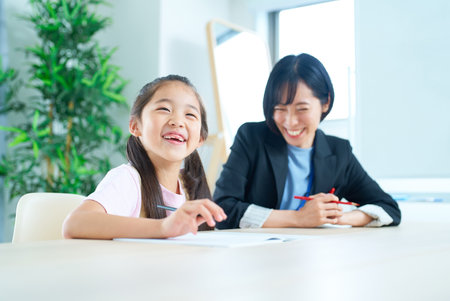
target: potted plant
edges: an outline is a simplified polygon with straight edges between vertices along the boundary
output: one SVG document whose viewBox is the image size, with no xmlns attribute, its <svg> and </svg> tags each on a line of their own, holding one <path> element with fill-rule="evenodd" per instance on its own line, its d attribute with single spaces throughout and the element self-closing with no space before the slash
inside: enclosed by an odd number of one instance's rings
<svg viewBox="0 0 450 301">
<path fill-rule="evenodd" d="M 123 134 L 119 126 L 115 125 L 109 112 L 116 106 L 127 109 L 126 100 L 121 94 L 126 82 L 118 73 L 119 68 L 109 62 L 115 49 L 110 50 L 100 47 L 93 37 L 110 23 L 110 19 L 97 15 L 94 11 L 95 7 L 105 1 L 93 0 L 29 0 L 33 12 L 24 18 L 34 27 L 40 42 L 25 49 L 29 59 L 29 76 L 24 83 L 38 93 L 26 99 L 20 99 L 12 92 L 16 89 L 10 89 L 1 110 L 3 113 L 14 114 L 15 123 L 9 126 L 1 126 L 0 129 L 8 132 L 7 140 L 8 148 L 0 163 L 0 173 L 4 178 L 7 198 L 12 202 L 25 193 L 39 191 L 87 194 L 94 190 L 100 178 L 111 168 L 110 158 L 113 153 L 119 152 L 123 155 L 125 146 Z M 14 72 L 1 69 L 0 78 L 10 85 L 14 77 Z"/>
</svg>

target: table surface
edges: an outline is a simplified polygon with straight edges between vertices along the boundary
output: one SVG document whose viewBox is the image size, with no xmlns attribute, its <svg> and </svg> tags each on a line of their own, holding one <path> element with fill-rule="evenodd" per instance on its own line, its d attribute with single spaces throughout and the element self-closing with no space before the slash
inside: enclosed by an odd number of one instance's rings
<svg viewBox="0 0 450 301">
<path fill-rule="evenodd" d="M 0 244 L 0 300 L 129 300 L 133 298 L 157 300 L 363 300 L 450 300 L 450 204 L 402 203 L 401 207 L 403 214 L 402 224 L 397 227 L 373 228 L 273 229 L 239 230 L 244 231 L 314 235 L 312 239 L 282 243 L 233 248 L 218 248 L 191 246 L 151 244 L 131 242 L 88 240 L 68 240 L 35 242 L 14 244 Z"/>
</svg>

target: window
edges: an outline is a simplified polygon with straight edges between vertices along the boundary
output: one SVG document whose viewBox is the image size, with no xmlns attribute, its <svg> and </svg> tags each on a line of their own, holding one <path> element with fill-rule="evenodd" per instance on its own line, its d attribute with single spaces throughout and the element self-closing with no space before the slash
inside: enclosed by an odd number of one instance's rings
<svg viewBox="0 0 450 301">
<path fill-rule="evenodd" d="M 316 57 L 322 62 L 329 73 L 335 90 L 335 100 L 333 109 L 324 123 L 328 128 L 330 121 L 336 121 L 334 125 L 343 129 L 332 129 L 332 133 L 352 140 L 352 131 L 351 127 L 354 114 L 354 71 L 355 53 L 354 30 L 354 5 L 353 0 L 338 0 L 278 11 L 277 20 L 276 43 L 275 50 L 278 55 L 278 59 L 290 54 L 308 53 Z"/>
</svg>

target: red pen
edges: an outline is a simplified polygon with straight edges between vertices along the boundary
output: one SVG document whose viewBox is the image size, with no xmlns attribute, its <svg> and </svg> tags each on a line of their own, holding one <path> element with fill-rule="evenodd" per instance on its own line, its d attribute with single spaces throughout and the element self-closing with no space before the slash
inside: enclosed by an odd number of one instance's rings
<svg viewBox="0 0 450 301">
<path fill-rule="evenodd" d="M 354 202 L 350 202 L 336 201 L 331 201 L 331 203 L 342 204 L 348 205 L 359 206 L 359 204 Z M 303 196 L 294 196 L 295 199 L 298 199 L 308 201 L 312 200 L 312 198 L 311 197 Z M 335 192 L 335 188 L 333 187 L 330 191 L 329 193 L 333 194 Z"/>
<path fill-rule="evenodd" d="M 307 201 L 312 200 L 312 198 L 311 197 L 303 196 L 294 196 L 294 198 Z M 333 194 L 335 192 L 335 188 L 333 187 L 330 191 L 329 193 Z"/>
</svg>

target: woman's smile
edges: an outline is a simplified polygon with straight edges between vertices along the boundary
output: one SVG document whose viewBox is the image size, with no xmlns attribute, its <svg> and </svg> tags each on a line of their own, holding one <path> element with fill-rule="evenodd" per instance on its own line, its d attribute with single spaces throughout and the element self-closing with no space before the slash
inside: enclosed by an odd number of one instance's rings
<svg viewBox="0 0 450 301">
<path fill-rule="evenodd" d="M 301 132 L 302 134 L 304 129 L 298 130 L 291 130 L 285 129 L 285 130 L 289 136 L 291 136 L 293 138 L 298 138 L 296 137 L 300 136 Z"/>
</svg>

